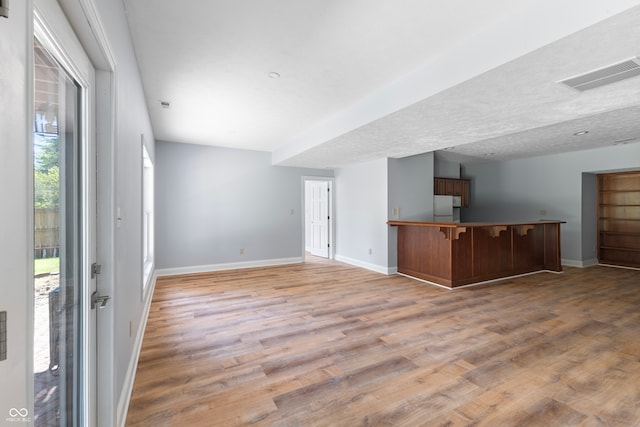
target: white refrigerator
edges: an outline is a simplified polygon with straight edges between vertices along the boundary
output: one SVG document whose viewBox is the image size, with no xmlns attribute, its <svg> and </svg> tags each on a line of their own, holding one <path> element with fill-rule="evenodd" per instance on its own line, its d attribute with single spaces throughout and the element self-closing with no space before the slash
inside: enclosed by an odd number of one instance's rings
<svg viewBox="0 0 640 427">
<path fill-rule="evenodd" d="M 434 211 L 434 222 L 460 222 L 460 212 L 461 200 L 460 196 L 436 195 L 434 198 L 433 213 Z"/>
</svg>

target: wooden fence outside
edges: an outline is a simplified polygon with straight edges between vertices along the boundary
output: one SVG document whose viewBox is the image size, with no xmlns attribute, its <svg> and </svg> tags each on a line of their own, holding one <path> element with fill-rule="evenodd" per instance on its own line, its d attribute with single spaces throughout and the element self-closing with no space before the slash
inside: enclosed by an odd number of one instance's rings
<svg viewBox="0 0 640 427">
<path fill-rule="evenodd" d="M 35 251 L 34 258 L 44 258 L 57 257 L 59 254 L 59 213 L 58 209 L 40 209 L 36 208 L 34 212 L 34 222 L 35 240 L 34 245 Z"/>
</svg>

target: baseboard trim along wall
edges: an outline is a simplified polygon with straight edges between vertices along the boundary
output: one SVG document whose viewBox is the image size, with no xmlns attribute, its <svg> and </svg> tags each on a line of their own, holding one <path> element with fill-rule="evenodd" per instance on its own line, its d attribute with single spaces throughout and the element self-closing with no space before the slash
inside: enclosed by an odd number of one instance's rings
<svg viewBox="0 0 640 427">
<path fill-rule="evenodd" d="M 598 260 L 596 259 L 581 261 L 583 260 L 578 260 L 562 259 L 560 263 L 564 266 L 573 267 L 583 268 L 590 267 L 596 265 L 598 265 Z"/>
<path fill-rule="evenodd" d="M 359 267 L 379 273 L 389 275 L 397 273 L 397 267 L 388 267 L 370 263 L 340 255 L 336 254 L 335 260 L 348 264 Z"/>
<path fill-rule="evenodd" d="M 305 259 L 302 257 L 295 257 L 293 258 L 288 258 L 261 260 L 242 262 L 215 264 L 195 266 L 160 269 L 156 271 L 158 277 L 178 275 L 202 273 L 218 271 L 271 266 L 291 264 L 302 263 Z"/>
<path fill-rule="evenodd" d="M 624 266 L 611 264 L 602 263 L 598 263 L 598 265 L 606 267 L 616 268 L 632 270 L 640 271 L 640 268 Z"/>
<path fill-rule="evenodd" d="M 154 272 L 150 281 L 145 290 L 145 303 L 142 320 L 136 333 L 136 337 L 133 352 L 134 357 L 131 358 L 127 371 L 124 383 L 118 403 L 117 410 L 117 420 L 116 425 L 120 427 L 125 427 L 126 419 L 133 389 L 138 362 L 147 322 L 149 316 L 150 308 L 155 286 L 158 275 Z"/>
<path fill-rule="evenodd" d="M 532 272 L 520 274 L 483 281 L 459 286 L 452 288 L 430 281 L 411 276 L 403 273 L 398 273 L 399 275 L 415 280 L 449 290 L 455 290 L 472 287 L 480 285 L 498 282 L 516 278 L 539 274 L 541 273 L 562 274 L 562 272 L 555 271 L 549 270 L 538 270 Z"/>
</svg>

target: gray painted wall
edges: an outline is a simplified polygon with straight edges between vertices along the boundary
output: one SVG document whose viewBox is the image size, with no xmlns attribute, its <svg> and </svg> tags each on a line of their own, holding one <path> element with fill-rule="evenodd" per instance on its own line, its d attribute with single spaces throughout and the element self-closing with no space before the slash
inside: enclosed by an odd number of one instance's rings
<svg viewBox="0 0 640 427">
<path fill-rule="evenodd" d="M 302 211 L 301 188 L 303 176 L 332 176 L 332 171 L 272 166 L 269 153 L 166 142 L 158 142 L 156 146 L 156 266 L 162 272 L 174 272 L 180 269 L 205 270 L 231 264 L 297 258 L 302 257 Z M 339 169 L 335 172 L 336 228 L 335 254 L 337 258 L 386 272 L 388 268 L 397 266 L 395 229 L 387 226 L 386 221 L 391 218 L 391 206 L 401 208 L 401 219 L 427 220 L 432 214 L 433 200 L 433 153 L 400 159 L 383 159 Z"/>
<path fill-rule="evenodd" d="M 461 172 L 461 164 L 457 162 L 450 161 L 444 158 L 444 156 L 440 153 L 434 153 L 434 176 L 440 178 L 448 178 L 459 179 Z"/>
<path fill-rule="evenodd" d="M 388 159 L 382 159 L 341 168 L 335 171 L 336 225 L 336 259 L 345 261 L 379 271 L 386 271 L 388 266 L 388 226 L 386 225 L 388 201 Z"/>
<path fill-rule="evenodd" d="M 432 221 L 433 208 L 434 152 L 397 159 L 388 159 L 388 220 L 396 219 L 410 221 Z M 389 227 L 388 252 L 388 266 L 392 268 L 397 267 L 397 227 Z M 400 208 L 400 216 L 393 215 L 394 208 Z"/>
<path fill-rule="evenodd" d="M 264 152 L 165 142 L 158 142 L 156 146 L 156 265 L 158 269 L 187 268 L 294 258 L 302 258 L 302 176 L 332 176 L 332 171 L 272 166 L 270 153 Z"/>
<path fill-rule="evenodd" d="M 11 1 L 10 8 L 10 19 L 0 18 L 0 54 L 2 58 L 0 69 L 0 165 L 0 199 L 3 207 L 0 211 L 0 267 L 2 274 L 0 281 L 0 311 L 7 311 L 7 359 L 0 362 L 0 425 L 8 417 L 10 408 L 30 408 L 33 375 L 30 372 L 26 350 L 29 346 L 30 309 L 33 299 L 33 268 L 29 254 L 32 250 L 32 185 L 30 159 L 31 135 L 27 120 L 28 90 L 32 76 L 30 55 L 32 48 L 32 1 Z"/>
<path fill-rule="evenodd" d="M 389 192 L 388 196 L 389 204 L 388 218 L 410 221 L 430 221 L 433 214 L 433 189 L 434 167 L 434 153 L 428 153 L 398 159 L 389 159 L 388 172 Z M 400 208 L 400 218 L 393 216 L 393 208 Z"/>
<path fill-rule="evenodd" d="M 568 222 L 561 226 L 562 234 L 562 259 L 578 264 L 587 263 L 594 258 L 590 249 L 593 245 L 593 234 L 586 234 L 583 240 L 583 218 L 593 225 L 592 212 L 583 213 L 583 209 L 591 209 L 593 196 L 590 189 L 587 195 L 583 197 L 583 184 L 590 182 L 588 177 L 585 182 L 582 174 L 623 170 L 640 169 L 640 143 L 524 159 L 465 166 L 463 176 L 471 179 L 471 196 L 470 207 L 463 212 L 465 221 L 498 221 L 556 219 Z"/>
<path fill-rule="evenodd" d="M 412 220 L 429 220 L 433 214 L 433 193 L 434 159 L 433 152 L 399 159 L 382 159 L 341 168 L 336 171 L 336 258 L 360 266 L 384 273 L 393 272 L 397 266 L 397 229 L 386 224 L 389 219 Z M 399 217 L 392 212 L 399 207 L 400 211 Z"/>
</svg>

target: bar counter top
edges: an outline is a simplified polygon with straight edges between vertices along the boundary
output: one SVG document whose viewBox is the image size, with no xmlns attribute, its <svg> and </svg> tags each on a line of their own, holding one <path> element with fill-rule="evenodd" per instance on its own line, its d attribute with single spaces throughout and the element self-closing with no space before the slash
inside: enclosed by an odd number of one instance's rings
<svg viewBox="0 0 640 427">
<path fill-rule="evenodd" d="M 398 272 L 413 277 L 450 288 L 544 270 L 557 272 L 561 271 L 560 237 L 560 225 L 566 221 L 546 220 L 499 222 L 466 222 L 462 223 L 446 222 L 394 221 L 387 221 L 387 225 L 398 227 Z"/>
</svg>

